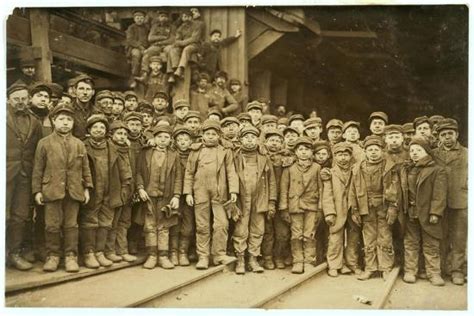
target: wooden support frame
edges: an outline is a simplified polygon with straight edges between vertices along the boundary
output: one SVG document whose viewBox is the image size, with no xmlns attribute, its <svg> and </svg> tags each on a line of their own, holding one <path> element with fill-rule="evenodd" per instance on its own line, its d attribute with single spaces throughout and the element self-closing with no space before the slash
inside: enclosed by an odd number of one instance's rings
<svg viewBox="0 0 474 316">
<path fill-rule="evenodd" d="M 37 78 L 41 81 L 48 82 L 52 82 L 52 74 L 51 70 L 52 56 L 50 49 L 49 42 L 49 12 L 45 9 L 41 9 L 35 8 L 30 10 L 31 43 L 33 47 L 38 47 L 41 52 L 41 56 L 36 62 L 36 68 Z"/>
</svg>

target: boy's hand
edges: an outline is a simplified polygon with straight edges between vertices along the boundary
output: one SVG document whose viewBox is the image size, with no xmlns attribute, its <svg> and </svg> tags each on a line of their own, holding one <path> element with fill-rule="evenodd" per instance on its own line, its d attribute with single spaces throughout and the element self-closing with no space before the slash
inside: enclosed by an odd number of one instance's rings
<svg viewBox="0 0 474 316">
<path fill-rule="evenodd" d="M 230 195 L 230 199 L 232 203 L 238 202 L 237 201 L 237 194 L 235 193 L 231 193 Z"/>
<path fill-rule="evenodd" d="M 194 200 L 192 195 L 191 194 L 187 194 L 189 195 L 186 195 L 186 203 L 190 206 L 194 206 Z"/>
<path fill-rule="evenodd" d="M 331 214 L 327 216 L 326 215 L 325 220 L 328 226 L 334 226 L 336 221 L 336 215 L 332 214 Z"/>
<path fill-rule="evenodd" d="M 84 204 L 87 204 L 90 200 L 90 195 L 89 190 L 90 189 L 86 188 L 84 190 Z"/>
<path fill-rule="evenodd" d="M 267 219 L 269 220 L 273 219 L 274 216 L 276 212 L 276 208 L 274 204 L 275 203 L 270 203 L 268 211 L 266 215 Z"/>
<path fill-rule="evenodd" d="M 429 219 L 429 223 L 432 224 L 438 224 L 439 221 L 439 217 L 436 215 L 430 215 Z"/>
<path fill-rule="evenodd" d="M 144 201 L 150 200 L 150 199 L 147 193 L 144 189 L 139 189 L 138 192 L 141 200 Z"/>
<path fill-rule="evenodd" d="M 171 209 L 178 209 L 179 207 L 179 198 L 177 197 L 173 197 L 170 202 L 170 205 Z"/>
<path fill-rule="evenodd" d="M 36 193 L 35 198 L 35 202 L 39 205 L 44 205 L 43 196 L 41 192 L 37 192 L 39 193 Z"/>
<path fill-rule="evenodd" d="M 353 212 L 351 216 L 353 221 L 357 224 L 355 225 L 361 226 L 362 223 L 360 214 L 358 213 L 360 212 Z"/>
<path fill-rule="evenodd" d="M 387 213 L 386 218 L 388 226 L 389 225 L 391 225 L 396 221 L 397 217 L 397 210 L 391 207 L 389 207 Z"/>
<path fill-rule="evenodd" d="M 291 224 L 291 218 L 289 213 L 286 209 L 285 211 L 279 211 L 281 212 L 281 216 L 282 220 L 288 223 L 289 224 Z"/>
<path fill-rule="evenodd" d="M 235 37 L 238 38 L 242 35 L 242 34 L 241 30 L 238 29 L 235 34 Z"/>
<path fill-rule="evenodd" d="M 154 138 L 149 139 L 147 141 L 147 145 L 153 147 L 154 147 L 156 146 L 156 142 L 155 142 Z"/>
</svg>

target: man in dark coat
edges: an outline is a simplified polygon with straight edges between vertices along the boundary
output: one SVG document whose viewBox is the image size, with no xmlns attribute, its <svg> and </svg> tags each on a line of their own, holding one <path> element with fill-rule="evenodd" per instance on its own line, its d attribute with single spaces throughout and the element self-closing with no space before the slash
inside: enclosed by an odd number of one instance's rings
<svg viewBox="0 0 474 316">
<path fill-rule="evenodd" d="M 76 137 L 82 140 L 85 139 L 87 132 L 87 120 L 93 111 L 93 104 L 92 99 L 95 93 L 94 87 L 94 83 L 91 77 L 85 75 L 81 75 L 76 77 L 74 82 L 75 84 L 74 89 L 76 97 L 73 103 L 74 112 L 73 115 L 74 121 L 74 125 L 72 134 Z"/>
<path fill-rule="evenodd" d="M 7 90 L 7 152 L 6 165 L 7 169 L 6 198 L 6 222 L 8 258 L 11 264 L 16 268 L 20 270 L 27 270 L 32 268 L 32 265 L 21 256 L 21 247 L 24 240 L 25 225 L 27 221 L 31 220 L 32 216 L 30 209 L 31 193 L 31 176 L 33 167 L 34 155 L 38 142 L 42 136 L 41 124 L 27 109 L 28 99 L 28 87 L 24 84 L 14 84 Z"/>
</svg>

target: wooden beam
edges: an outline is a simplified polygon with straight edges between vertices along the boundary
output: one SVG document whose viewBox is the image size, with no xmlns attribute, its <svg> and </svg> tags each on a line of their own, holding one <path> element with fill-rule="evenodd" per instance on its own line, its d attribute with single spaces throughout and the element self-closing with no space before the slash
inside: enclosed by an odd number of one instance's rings
<svg viewBox="0 0 474 316">
<path fill-rule="evenodd" d="M 333 37 L 354 38 L 372 38 L 376 39 L 378 35 L 374 32 L 370 31 L 337 31 L 325 30 L 321 30 L 320 35 L 324 37 Z"/>
<path fill-rule="evenodd" d="M 32 8 L 30 11 L 30 19 L 31 39 L 31 43 L 33 47 L 39 47 L 41 52 L 41 57 L 37 59 L 36 66 L 36 78 L 41 81 L 48 82 L 52 81 L 51 65 L 52 61 L 52 55 L 50 50 L 49 41 L 49 14 L 46 9 L 42 9 Z"/>
<path fill-rule="evenodd" d="M 189 102 L 190 97 L 191 75 L 191 67 L 188 65 L 185 69 L 184 73 L 184 77 L 181 79 L 176 78 L 176 83 L 175 81 L 174 85 L 171 90 L 172 90 L 171 94 L 173 101 L 173 103 L 181 99 L 188 100 Z"/>
<path fill-rule="evenodd" d="M 248 60 L 250 60 L 255 57 L 262 52 L 269 46 L 282 37 L 285 33 L 273 31 L 269 29 L 248 44 Z"/>
<path fill-rule="evenodd" d="M 19 45 L 31 45 L 31 36 L 30 23 L 28 19 L 13 15 L 10 15 L 7 20 L 7 27 L 6 31 L 7 35 L 7 41 Z"/>
<path fill-rule="evenodd" d="M 252 100 L 263 97 L 269 99 L 271 98 L 271 88 L 272 74 L 270 70 L 264 70 L 258 71 L 251 73 L 250 78 L 250 99 Z"/>
<path fill-rule="evenodd" d="M 280 32 L 299 32 L 299 27 L 295 24 L 290 23 L 282 19 L 277 17 L 261 8 L 254 9 L 248 9 L 247 14 L 251 17 L 273 29 Z"/>
</svg>

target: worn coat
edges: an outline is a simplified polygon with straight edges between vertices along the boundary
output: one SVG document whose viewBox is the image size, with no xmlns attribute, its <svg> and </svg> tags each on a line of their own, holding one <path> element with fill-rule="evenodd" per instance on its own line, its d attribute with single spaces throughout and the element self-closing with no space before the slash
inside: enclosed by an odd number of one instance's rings
<svg viewBox="0 0 474 316">
<path fill-rule="evenodd" d="M 322 200 L 321 202 L 323 186 L 320 173 L 321 169 L 319 165 L 315 163 L 313 163 L 301 178 L 298 168 L 297 161 L 289 167 L 283 170 L 280 185 L 280 193 L 279 210 L 287 210 L 291 213 L 300 213 L 306 211 L 322 211 Z"/>
<path fill-rule="evenodd" d="M 445 169 L 437 165 L 434 161 L 430 161 L 420 172 L 417 179 L 415 205 L 419 220 L 423 230 L 433 237 L 440 239 L 442 238 L 442 226 L 441 221 L 435 225 L 429 223 L 429 215 L 443 216 L 447 201 L 448 181 L 448 177 Z M 404 213 L 409 217 L 408 196 L 408 167 L 404 166 L 401 170 L 401 185 L 403 198 L 401 207 Z"/>
<path fill-rule="evenodd" d="M 40 140 L 35 153 L 35 159 L 32 180 L 32 189 L 33 195 L 41 191 L 45 202 L 50 202 L 63 199 L 67 192 L 72 199 L 80 202 L 84 201 L 84 188 L 93 188 L 93 184 L 86 149 L 84 143 L 74 136 L 69 135 L 68 146 L 66 153 L 62 145 L 65 140 L 54 131 L 52 134 Z"/>
<path fill-rule="evenodd" d="M 266 212 L 268 211 L 269 201 L 273 201 L 275 203 L 277 199 L 277 191 L 275 175 L 272 164 L 269 158 L 260 153 L 257 153 L 257 187 L 255 207 L 257 213 Z M 246 198 L 245 193 L 244 158 L 238 150 L 235 155 L 235 168 L 239 179 L 240 203 L 243 207 Z"/>
<path fill-rule="evenodd" d="M 387 212 L 389 205 L 399 210 L 399 206 L 401 201 L 401 192 L 399 175 L 396 166 L 392 160 L 383 160 L 383 197 L 384 211 Z M 365 161 L 357 164 L 353 167 L 353 171 L 350 191 L 349 194 L 349 207 L 353 210 L 358 210 L 360 215 L 369 215 L 369 203 L 365 180 L 362 173 L 361 166 Z"/>
<path fill-rule="evenodd" d="M 457 143 L 453 149 L 448 152 L 441 147 L 433 150 L 433 156 L 437 164 L 446 169 L 448 180 L 448 188 L 447 203 L 449 208 L 456 209 L 462 209 L 467 208 L 468 194 L 468 149 Z"/>
<path fill-rule="evenodd" d="M 230 193 L 239 193 L 239 180 L 235 170 L 233 153 L 231 149 L 227 149 L 220 145 L 218 145 L 218 149 L 216 165 L 217 169 L 217 183 L 216 183 L 218 190 L 218 202 L 223 203 L 227 201 Z M 185 173 L 183 189 L 183 194 L 187 195 L 189 194 L 194 195 L 196 182 L 195 175 L 197 170 L 198 160 L 203 144 L 201 143 L 196 143 L 191 146 L 192 150 L 188 158 L 187 165 Z M 194 196 L 195 202 L 197 204 L 201 201 L 206 201 L 207 197 Z M 214 181 L 214 179 L 209 179 L 209 181 Z"/>
<path fill-rule="evenodd" d="M 132 192 L 132 171 L 130 163 L 130 158 L 118 152 L 115 145 L 111 141 L 107 141 L 108 153 L 109 177 L 108 181 L 109 187 L 108 193 L 109 201 L 109 206 L 112 208 L 116 208 L 125 205 L 130 200 Z M 88 155 L 92 178 L 95 188 L 96 186 L 96 175 L 97 167 L 96 158 L 92 154 L 91 146 L 89 140 L 84 141 Z M 93 208 L 97 207 L 96 203 L 94 191 L 91 191 L 91 198 L 87 206 Z"/>
<path fill-rule="evenodd" d="M 325 216 L 331 215 L 335 215 L 336 217 L 335 225 L 329 227 L 330 233 L 335 233 L 343 229 L 347 220 L 349 209 L 349 202 L 348 202 L 352 173 L 351 171 L 347 181 L 345 181 L 342 170 L 336 165 L 330 169 L 331 171 L 331 178 L 323 181 L 323 205 L 322 203 L 323 211 Z"/>
</svg>

